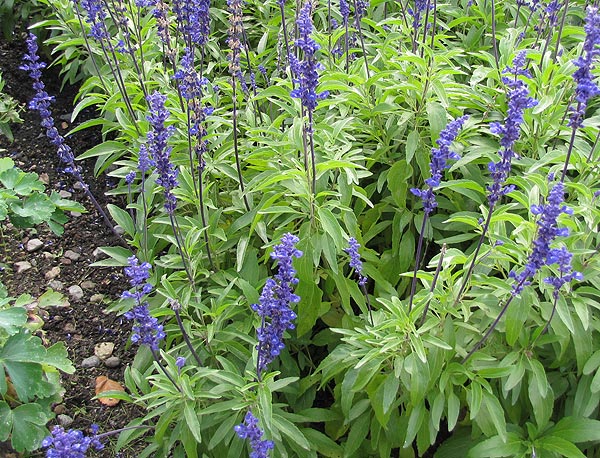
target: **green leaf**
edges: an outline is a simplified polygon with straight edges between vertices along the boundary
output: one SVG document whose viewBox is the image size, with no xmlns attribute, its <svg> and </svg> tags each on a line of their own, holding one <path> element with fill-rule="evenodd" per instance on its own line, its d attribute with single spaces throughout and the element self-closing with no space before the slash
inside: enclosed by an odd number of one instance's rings
<svg viewBox="0 0 600 458">
<path fill-rule="evenodd" d="M 447 123 L 447 116 L 446 109 L 440 104 L 436 102 L 427 102 L 427 113 L 431 131 L 431 140 L 433 144 L 438 138 L 441 131 L 443 130 Z"/>
<path fill-rule="evenodd" d="M 14 307 L 4 310 L 0 310 L 0 328 L 4 330 L 8 335 L 12 335 L 17 333 L 22 326 L 27 322 L 27 314 L 24 308 L 18 307 Z"/>
<path fill-rule="evenodd" d="M 311 450 L 310 444 L 304 436 L 298 427 L 288 420 L 282 416 L 278 414 L 274 413 L 272 419 L 272 426 L 284 435 L 290 440 L 297 445 L 306 450 Z"/>
<path fill-rule="evenodd" d="M 312 446 L 313 449 L 318 451 L 319 454 L 327 458 L 342 458 L 343 454 L 343 448 L 323 433 L 322 433 L 313 429 L 306 428 L 301 430 L 306 438 Z"/>
<path fill-rule="evenodd" d="M 108 204 L 107 207 L 108 210 L 115 222 L 124 230 L 126 234 L 132 237 L 136 234 L 135 225 L 133 220 L 128 212 L 112 204 Z"/>
<path fill-rule="evenodd" d="M 0 174 L 1 174 L 5 171 L 13 168 L 15 164 L 13 160 L 11 158 L 7 157 L 4 157 L 0 158 Z"/>
<path fill-rule="evenodd" d="M 535 441 L 535 444 L 539 447 L 558 454 L 563 457 L 570 458 L 586 458 L 586 455 L 581 452 L 572 442 L 557 436 L 545 436 Z"/>
<path fill-rule="evenodd" d="M 14 449 L 18 452 L 31 451 L 39 447 L 43 438 L 48 435 L 48 431 L 44 425 L 53 417 L 39 405 L 35 403 L 30 403 L 21 405 L 15 408 L 10 414 L 12 418 L 12 426 L 11 443 Z"/>
<path fill-rule="evenodd" d="M 202 442 L 202 433 L 198 417 L 195 412 L 196 403 L 192 401 L 186 401 L 184 408 L 184 416 L 187 426 L 197 442 L 200 443 Z"/>
<path fill-rule="evenodd" d="M 471 448 L 467 456 L 470 458 L 486 458 L 509 457 L 517 457 L 525 448 L 520 437 L 514 433 L 509 433 L 505 441 L 500 435 L 498 435 L 487 439 Z"/>
<path fill-rule="evenodd" d="M 587 418 L 565 417 L 558 422 L 554 427 L 549 430 L 549 434 L 555 437 L 559 437 L 574 443 L 593 442 L 600 441 L 600 420 L 598 420 Z"/>
</svg>

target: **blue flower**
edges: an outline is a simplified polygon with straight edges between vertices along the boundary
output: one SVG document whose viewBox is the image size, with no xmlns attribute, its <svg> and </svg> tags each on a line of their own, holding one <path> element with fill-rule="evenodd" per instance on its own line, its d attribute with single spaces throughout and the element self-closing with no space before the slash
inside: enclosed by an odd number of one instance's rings
<svg viewBox="0 0 600 458">
<path fill-rule="evenodd" d="M 571 215 L 573 210 L 562 204 L 564 196 L 564 185 L 560 180 L 553 187 L 549 193 L 546 204 L 531 206 L 531 213 L 539 216 L 537 223 L 537 236 L 533 243 L 533 249 L 522 272 L 517 274 L 513 271 L 508 275 L 515 279 L 512 294 L 517 295 L 530 283 L 529 279 L 533 277 L 543 265 L 558 263 L 560 272 L 566 276 L 571 275 L 570 264 L 570 257 L 566 256 L 563 250 L 550 249 L 550 245 L 556 237 L 569 235 L 568 229 L 558 227 L 557 218 L 563 213 Z M 581 275 L 574 272 L 571 278 L 576 279 Z M 556 287 L 558 283 L 551 281 L 550 283 Z"/>
<path fill-rule="evenodd" d="M 514 145 L 520 136 L 520 126 L 523 122 L 523 116 L 524 110 L 537 105 L 537 101 L 529 96 L 529 91 L 526 84 L 516 76 L 522 75 L 528 77 L 528 73 L 524 70 L 526 53 L 522 50 L 513 61 L 513 67 L 508 67 L 502 73 L 510 73 L 511 77 L 503 77 L 503 81 L 510 89 L 507 96 L 508 100 L 508 112 L 503 124 L 496 122 L 490 125 L 490 132 L 501 136 L 500 143 L 502 148 L 499 152 L 500 160 L 496 162 L 491 162 L 487 165 L 493 180 L 491 185 L 487 187 L 488 193 L 488 202 L 492 209 L 502 196 L 513 190 L 513 186 L 504 186 L 510 173 L 512 165 L 512 159 L 516 156 Z"/>
<path fill-rule="evenodd" d="M 177 203 L 176 198 L 172 191 L 178 184 L 177 177 L 179 172 L 170 161 L 170 153 L 172 148 L 167 146 L 168 139 L 174 131 L 174 126 L 165 127 L 165 123 L 171 113 L 165 107 L 166 96 L 154 91 L 154 93 L 147 96 L 147 100 L 149 104 L 150 112 L 147 118 L 151 125 L 151 130 L 147 133 L 148 147 L 148 151 L 155 160 L 158 177 L 156 183 L 164 187 L 165 201 L 164 207 L 167 213 L 171 215 L 174 213 Z"/>
<path fill-rule="evenodd" d="M 365 285 L 367 281 L 367 277 L 362 274 L 362 262 L 360 256 L 358 252 L 360 245 L 354 237 L 350 237 L 348 243 L 349 244 L 348 248 L 344 249 L 350 256 L 350 267 L 353 268 L 359 280 L 358 283 L 361 286 Z"/>
<path fill-rule="evenodd" d="M 251 449 L 250 458 L 267 458 L 270 450 L 274 448 L 274 443 L 271 441 L 262 439 L 264 434 L 258 425 L 258 420 L 249 409 L 246 415 L 243 423 L 234 427 L 234 429 L 240 438 L 249 440 Z"/>
<path fill-rule="evenodd" d="M 292 97 L 300 99 L 302 104 L 308 111 L 312 113 L 316 107 L 319 99 L 320 100 L 328 96 L 328 91 L 317 93 L 316 90 L 318 83 L 318 71 L 324 67 L 316 60 L 315 53 L 321 48 L 311 36 L 313 30 L 311 2 L 307 1 L 301 10 L 297 22 L 299 36 L 295 44 L 303 53 L 303 60 L 291 62 L 291 67 L 293 71 L 298 88 L 292 90 L 290 94 Z"/>
<path fill-rule="evenodd" d="M 75 159 L 71 148 L 66 144 L 63 136 L 59 134 L 54 122 L 50 109 L 51 104 L 55 99 L 45 91 L 45 85 L 41 79 L 42 75 L 41 70 L 45 68 L 46 64 L 40 61 L 38 54 L 37 38 L 34 34 L 30 33 L 27 39 L 28 52 L 23 59 L 24 62 L 20 69 L 28 72 L 33 81 L 33 87 L 36 92 L 29 104 L 29 108 L 38 111 L 42 119 L 41 124 L 46 130 L 46 134 L 50 141 L 57 147 L 57 151 L 59 158 L 66 166 L 65 171 L 75 176 L 78 181 L 83 182 L 79 169 L 74 163 Z"/>
<path fill-rule="evenodd" d="M 161 324 L 159 324 L 158 319 L 151 316 L 148 308 L 148 304 L 146 302 L 141 305 L 136 306 L 131 310 L 125 313 L 124 316 L 130 320 L 135 320 L 135 323 L 132 328 L 131 342 L 147 345 L 152 351 L 157 351 L 161 340 L 163 340 L 166 335 Z"/>
<path fill-rule="evenodd" d="M 576 129 L 582 125 L 589 99 L 600 94 L 600 90 L 594 81 L 594 77 L 592 73 L 594 58 L 600 54 L 600 49 L 596 48 L 600 43 L 600 14 L 598 14 L 598 8 L 589 6 L 587 10 L 586 22 L 584 28 L 586 35 L 583 47 L 582 55 L 572 62 L 579 68 L 573 73 L 573 78 L 577 84 L 575 94 L 575 98 L 578 103 L 576 108 L 572 108 L 572 112 L 570 116 L 569 126 Z"/>
<path fill-rule="evenodd" d="M 42 442 L 42 447 L 47 448 L 46 454 L 46 458 L 85 458 L 88 450 L 92 447 L 96 450 L 102 450 L 104 447 L 97 436 L 98 429 L 97 425 L 92 425 L 93 436 L 86 436 L 82 431 L 70 429 L 66 432 L 62 426 L 56 426 L 51 430 L 51 435 L 46 437 Z"/>
<path fill-rule="evenodd" d="M 425 180 L 427 188 L 423 190 L 412 187 L 411 192 L 422 199 L 425 214 L 430 215 L 437 206 L 433 188 L 439 186 L 443 177 L 443 171 L 449 167 L 448 160 L 453 159 L 455 160 L 459 158 L 458 154 L 449 149 L 456 138 L 460 130 L 468 118 L 468 116 L 462 116 L 447 124 L 446 128 L 441 132 L 439 137 L 436 141 L 438 148 L 433 148 L 431 152 L 431 160 L 430 165 L 431 177 Z"/>
<path fill-rule="evenodd" d="M 86 21 L 90 26 L 90 32 L 88 35 L 96 40 L 101 41 L 105 39 L 108 40 L 110 37 L 105 22 L 107 18 L 107 13 L 101 0 L 74 0 L 75 3 L 79 3 L 86 12 Z"/>
<path fill-rule="evenodd" d="M 295 271 L 292 265 L 293 258 L 298 258 L 302 256 L 302 252 L 294 247 L 299 240 L 297 237 L 288 233 L 283 236 L 280 244 L 274 247 L 271 257 L 278 261 L 278 273 L 272 278 L 267 279 L 260 296 L 259 304 L 252 304 L 252 309 L 258 313 L 262 320 L 262 325 L 257 329 L 258 349 L 258 361 L 257 365 L 258 375 L 277 357 L 285 346 L 283 342 L 283 335 L 286 330 L 294 328 L 293 320 L 295 320 L 296 315 L 289 306 L 300 301 L 300 297 L 293 293 L 293 288 L 298 282 Z"/>
</svg>

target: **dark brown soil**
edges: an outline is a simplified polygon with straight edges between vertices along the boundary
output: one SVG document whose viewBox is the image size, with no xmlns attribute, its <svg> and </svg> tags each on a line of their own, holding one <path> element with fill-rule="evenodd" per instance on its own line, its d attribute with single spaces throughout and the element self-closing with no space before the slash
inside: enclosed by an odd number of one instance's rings
<svg viewBox="0 0 600 458">
<path fill-rule="evenodd" d="M 63 374 L 62 379 L 66 391 L 63 402 L 54 411 L 70 416 L 74 421 L 68 428 L 87 430 L 92 423 L 99 424 L 101 433 L 122 427 L 141 413 L 137 407 L 122 402 L 115 407 L 107 407 L 93 400 L 96 376 L 104 375 L 122 383 L 124 367 L 132 361 L 136 348 L 128 344 L 131 326 L 124 318 L 104 312 L 107 304 L 116 299 L 129 286 L 121 268 L 91 268 L 90 264 L 99 259 L 93 255 L 97 247 L 120 245 L 119 241 L 106 226 L 82 191 L 77 190 L 73 179 L 63 173 L 54 147 L 46 138 L 37 114 L 26 109 L 21 113 L 24 123 L 12 125 L 15 142 L 10 144 L 0 135 L 0 156 L 11 156 L 22 170 L 38 173 L 47 183 L 47 189 L 64 190 L 72 193 L 72 199 L 84 205 L 89 213 L 69 217 L 63 236 L 57 238 L 45 225 L 27 231 L 5 228 L 6 247 L 0 246 L 0 266 L 3 270 L 0 279 L 7 287 L 10 297 L 26 293 L 36 298 L 49 288 L 49 280 L 44 275 L 54 267 L 60 267 L 60 273 L 56 278 L 63 286 L 62 293 L 69 298 L 70 306 L 48 308 L 42 337 L 50 344 L 61 341 L 65 342 L 70 357 L 77 369 L 73 375 Z M 29 79 L 24 71 L 18 70 L 24 50 L 24 42 L 17 40 L 9 43 L 0 38 L 0 69 L 7 84 L 3 91 L 25 105 L 33 95 Z M 56 70 L 47 68 L 43 77 L 49 94 L 57 97 L 52 111 L 60 133 L 64 135 L 71 129 L 70 120 L 76 88 L 67 86 L 61 90 L 61 81 Z M 115 346 L 114 355 L 121 359 L 120 367 L 110 369 L 102 365 L 86 369 L 81 367 L 82 360 L 94 355 L 94 346 L 101 342 L 113 342 Z M 68 142 L 76 156 L 102 141 L 99 130 L 88 129 L 68 137 Z M 97 198 L 104 206 L 107 202 L 104 193 L 111 186 L 104 177 L 94 178 L 90 171 L 93 164 L 83 164 L 85 177 Z M 26 252 L 25 245 L 30 238 L 38 238 L 44 242 L 44 248 L 32 253 Z M 67 289 L 74 285 L 82 286 L 85 295 L 79 300 L 70 299 Z M 14 264 L 19 261 L 28 261 L 33 267 L 23 273 L 15 273 Z M 68 249 L 81 255 L 76 262 L 63 256 Z M 0 444 L 0 456 L 11 456 L 6 444 Z M 99 302 L 90 301 L 91 296 L 101 294 L 105 298 Z M 109 447 L 98 456 L 114 456 Z M 125 452 L 120 457 L 136 456 L 134 452 Z M 85 112 L 76 122 L 86 120 Z"/>
</svg>

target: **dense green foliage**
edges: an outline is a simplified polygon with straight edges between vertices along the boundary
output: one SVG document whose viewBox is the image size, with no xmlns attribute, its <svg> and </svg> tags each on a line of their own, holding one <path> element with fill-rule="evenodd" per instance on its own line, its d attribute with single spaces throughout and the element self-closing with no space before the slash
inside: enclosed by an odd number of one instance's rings
<svg viewBox="0 0 600 458">
<path fill-rule="evenodd" d="M 139 8 L 132 2 L 106 2 L 113 13 L 105 22 L 110 39 L 94 40 L 84 11 L 68 0 L 43 0 L 56 9 L 56 18 L 37 23 L 35 29 L 51 29 L 50 45 L 67 76 L 86 74 L 73 115 L 92 105 L 99 115 L 76 129 L 100 125 L 107 140 L 78 158 L 95 158 L 95 171 L 121 180 L 113 194 L 128 196 L 128 208 L 109 207 L 109 212 L 125 234 L 130 247 L 103 247 L 109 258 L 96 265 L 125 265 L 132 254 L 153 266 L 151 281 L 157 292 L 147 298 L 154 316 L 165 325 L 160 365 L 144 346 L 125 375 L 129 394 L 113 394 L 147 408 L 147 415 L 130 423 L 155 427 L 142 457 L 243 457 L 246 445 L 233 431 L 250 407 L 274 446 L 273 456 L 312 457 L 419 456 L 435 448 L 437 457 L 558 456 L 593 456 L 600 437 L 600 349 L 597 181 L 597 101 L 591 99 L 581 129 L 567 126 L 575 89 L 573 60 L 583 51 L 585 8 L 580 2 L 536 9 L 509 1 L 429 3 L 417 30 L 404 3 L 377 1 L 348 26 L 351 36 L 348 58 L 344 52 L 345 27 L 332 28 L 329 15 L 343 24 L 337 4 L 314 5 L 315 40 L 320 44 L 319 91 L 330 91 L 311 113 L 293 96 L 280 8 L 274 0 L 245 3 L 243 21 L 242 48 L 230 52 L 226 40 L 230 14 L 221 0 L 210 8 L 211 28 L 207 43 L 195 48 L 195 70 L 208 80 L 194 104 L 212 108 L 201 123 L 208 149 L 199 159 L 195 153 L 199 138 L 188 135 L 194 105 L 184 98 L 176 75 L 185 54 L 184 37 L 170 14 L 170 39 L 161 41 L 152 8 Z M 296 328 L 286 334 L 285 349 L 262 377 L 256 371 L 256 329 L 264 325 L 251 308 L 270 274 L 270 249 L 287 232 L 297 235 L 303 256 L 293 261 L 299 281 Z M 543 205 L 552 185 L 549 173 L 560 176 L 565 165 L 566 203 L 574 214 L 559 216 L 558 226 L 570 229 L 551 246 L 568 248 L 583 279 L 563 287 L 558 294 L 543 279 L 564 274 L 546 264 L 517 295 L 510 272 L 522 272 L 538 233 L 536 205 Z M 509 84 L 502 80 L 504 68 L 511 66 L 520 49 L 526 51 L 528 75 L 519 75 L 538 104 L 525 112 L 509 182 L 515 188 L 496 204 L 486 229 L 481 224 L 488 216 L 489 161 L 496 162 L 500 138 L 490 124 L 507 118 Z M 173 129 L 171 159 L 179 172 L 174 215 L 164 211 L 164 188 L 155 171 L 137 171 L 141 145 L 148 144 L 150 127 L 147 94 L 164 93 Z M 410 192 L 430 177 L 430 152 L 447 122 L 465 114 L 470 116 L 452 148 L 460 154 L 436 188 L 438 207 L 424 223 L 421 200 Z M 362 291 L 344 253 L 352 236 L 361 244 L 367 297 Z M 411 295 L 411 278 L 421 231 L 425 242 L 416 295 Z M 287 32 L 296 37 L 295 5 L 284 6 Z M 121 434 L 117 448 L 145 433 L 131 429 Z M 472 276 L 467 275 L 482 230 L 485 235 Z M 121 314 L 135 302 L 128 298 L 110 307 Z M 191 356 L 182 328 L 199 356 Z M 116 21 L 118 5 L 130 20 Z M 181 326 L 171 305 L 181 304 Z M 488 328 L 491 336 L 471 355 Z M 185 356 L 188 364 L 179 370 L 176 357 Z M 124 39 L 125 52 L 115 50 Z"/>
</svg>

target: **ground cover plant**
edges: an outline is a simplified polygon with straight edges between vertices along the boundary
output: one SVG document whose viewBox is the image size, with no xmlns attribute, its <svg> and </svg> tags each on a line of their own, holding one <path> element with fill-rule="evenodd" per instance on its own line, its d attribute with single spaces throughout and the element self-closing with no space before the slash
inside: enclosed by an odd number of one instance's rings
<svg viewBox="0 0 600 458">
<path fill-rule="evenodd" d="M 96 175 L 107 174 L 120 182 L 110 193 L 127 199 L 127 207 L 95 205 L 110 228 L 122 236 L 122 245 L 103 247 L 108 259 L 95 264 L 123 266 L 131 286 L 111 308 L 134 322 L 131 343 L 140 345 L 136 360 L 125 372 L 126 391 L 108 394 L 144 408 L 146 415 L 132 420 L 111 446 L 115 451 L 138 439 L 146 442 L 141 456 L 291 456 L 305 457 L 428 456 L 596 456 L 599 431 L 600 378 L 597 177 L 597 87 L 594 76 L 600 41 L 600 15 L 595 4 L 494 1 L 454 2 L 300 2 L 114 1 L 45 1 L 55 16 L 31 27 L 43 31 L 66 78 L 84 78 L 72 115 L 93 106 L 98 115 L 75 129 L 101 125 L 105 141 L 76 158 L 53 124 L 50 95 L 45 91 L 36 35 L 30 34 L 23 68 L 31 74 L 36 94 L 30 107 L 38 110 L 68 174 L 83 183 L 77 160 L 94 159 Z M 85 433 L 57 428 L 41 444 L 50 456 L 66 456 L 80 443 L 84 453 L 112 431 Z"/>
</svg>

